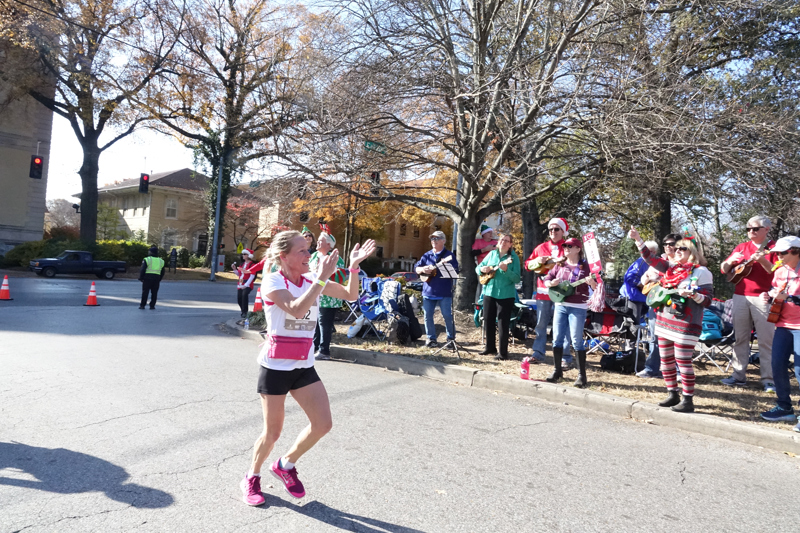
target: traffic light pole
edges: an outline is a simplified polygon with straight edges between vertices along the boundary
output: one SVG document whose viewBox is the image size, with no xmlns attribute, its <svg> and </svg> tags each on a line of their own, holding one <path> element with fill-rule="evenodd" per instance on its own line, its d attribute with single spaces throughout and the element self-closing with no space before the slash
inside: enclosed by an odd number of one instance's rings
<svg viewBox="0 0 800 533">
<path fill-rule="evenodd" d="M 223 176 L 223 171 L 226 157 L 224 151 L 220 163 L 218 177 L 217 189 L 216 208 L 214 229 L 212 249 L 212 262 L 210 270 L 210 276 L 209 281 L 214 282 L 218 258 L 219 246 L 218 242 L 219 236 L 220 213 L 221 207 L 221 192 Z"/>
</svg>

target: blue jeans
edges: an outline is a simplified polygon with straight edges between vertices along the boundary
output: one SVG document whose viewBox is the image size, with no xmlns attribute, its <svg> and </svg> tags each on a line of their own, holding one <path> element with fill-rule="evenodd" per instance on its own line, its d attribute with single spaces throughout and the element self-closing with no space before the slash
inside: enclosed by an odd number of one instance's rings
<svg viewBox="0 0 800 533">
<path fill-rule="evenodd" d="M 436 341 L 436 334 L 433 316 L 437 303 L 444 319 L 447 335 L 447 340 L 451 340 L 455 339 L 456 335 L 452 310 L 452 297 L 448 297 L 437 300 L 432 300 L 428 298 L 423 298 L 423 307 L 425 322 L 426 336 L 431 341 Z"/>
<path fill-rule="evenodd" d="M 772 347 L 772 372 L 777 395 L 777 405 L 783 409 L 788 410 L 792 410 L 792 404 L 790 396 L 790 389 L 791 385 L 787 371 L 790 355 L 795 352 L 794 363 L 795 376 L 800 384 L 800 357 L 796 354 L 800 353 L 800 330 L 796 330 L 782 327 L 777 327 L 775 330 Z"/>
<path fill-rule="evenodd" d="M 536 300 L 537 310 L 537 322 L 535 330 L 536 337 L 533 343 L 532 352 L 532 356 L 539 361 L 543 361 L 545 357 L 547 338 L 547 327 L 551 324 L 553 319 L 554 303 L 549 300 Z M 569 354 L 570 343 L 568 336 L 563 343 L 564 353 L 563 361 L 569 363 L 574 359 Z M 556 346 L 555 341 L 552 345 Z"/>
<path fill-rule="evenodd" d="M 573 307 L 561 305 L 555 305 L 554 316 L 554 321 L 553 346 L 563 346 L 568 338 L 571 339 L 573 348 L 577 351 L 584 350 L 583 336 L 584 326 L 586 321 L 587 309 Z"/>
<path fill-rule="evenodd" d="M 649 333 L 651 341 L 649 344 L 649 355 L 645 362 L 644 369 L 654 376 L 659 377 L 661 376 L 660 364 L 661 364 L 657 340 L 655 336 L 655 330 L 656 318 L 655 313 L 651 308 L 647 314 L 647 321 Z"/>
<path fill-rule="evenodd" d="M 315 351 L 319 351 L 323 355 L 330 355 L 330 343 L 334 327 L 334 319 L 338 308 L 319 308 L 319 315 L 313 339 Z"/>
</svg>

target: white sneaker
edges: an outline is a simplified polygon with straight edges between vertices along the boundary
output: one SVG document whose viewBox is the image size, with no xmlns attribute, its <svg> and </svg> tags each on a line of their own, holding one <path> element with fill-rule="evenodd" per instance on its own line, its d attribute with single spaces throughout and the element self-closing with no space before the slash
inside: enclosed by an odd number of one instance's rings
<svg viewBox="0 0 800 533">
<path fill-rule="evenodd" d="M 764 391 L 768 393 L 776 394 L 776 391 L 775 384 L 771 382 L 768 382 L 764 384 Z"/>
<path fill-rule="evenodd" d="M 792 429 L 796 432 L 800 433 L 800 423 L 799 423 Z"/>
</svg>

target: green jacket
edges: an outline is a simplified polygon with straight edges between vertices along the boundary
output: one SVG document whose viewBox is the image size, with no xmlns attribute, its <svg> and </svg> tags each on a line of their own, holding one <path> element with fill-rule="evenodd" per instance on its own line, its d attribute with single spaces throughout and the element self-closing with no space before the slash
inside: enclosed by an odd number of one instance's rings
<svg viewBox="0 0 800 533">
<path fill-rule="evenodd" d="M 495 275 L 483 288 L 483 295 L 498 299 L 516 298 L 516 290 L 515 285 L 521 280 L 521 271 L 520 260 L 516 253 L 512 250 L 509 252 L 513 260 L 508 266 L 505 272 L 501 269 L 497 269 Z M 497 266 L 501 261 L 500 255 L 498 250 L 492 250 L 476 268 L 476 272 L 480 277 L 482 266 Z M 503 259 L 507 259 L 506 255 Z"/>
</svg>

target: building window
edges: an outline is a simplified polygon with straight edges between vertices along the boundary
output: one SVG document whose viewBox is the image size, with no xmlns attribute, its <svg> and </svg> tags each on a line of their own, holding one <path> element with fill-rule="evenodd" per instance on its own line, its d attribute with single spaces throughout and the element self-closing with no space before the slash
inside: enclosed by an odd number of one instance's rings
<svg viewBox="0 0 800 533">
<path fill-rule="evenodd" d="M 383 248 L 382 246 L 378 246 L 376 247 L 376 251 L 375 253 L 377 258 L 382 259 L 383 257 Z"/>
<path fill-rule="evenodd" d="M 173 230 L 165 230 L 162 235 L 162 246 L 164 249 L 171 250 L 171 248 L 177 246 L 177 232 Z"/>
<path fill-rule="evenodd" d="M 178 205 L 177 199 L 166 199 L 166 210 L 165 217 L 169 219 L 177 219 L 178 217 L 177 211 Z"/>
<path fill-rule="evenodd" d="M 310 216 L 308 212 L 301 212 L 299 215 L 299 221 L 302 223 L 307 223 L 309 220 Z"/>
<path fill-rule="evenodd" d="M 406 236 L 407 234 L 407 225 L 404 223 L 400 225 L 400 236 Z"/>
<path fill-rule="evenodd" d="M 413 237 L 415 238 L 419 238 L 420 236 L 420 230 L 418 227 L 414 226 L 413 229 Z"/>
</svg>

